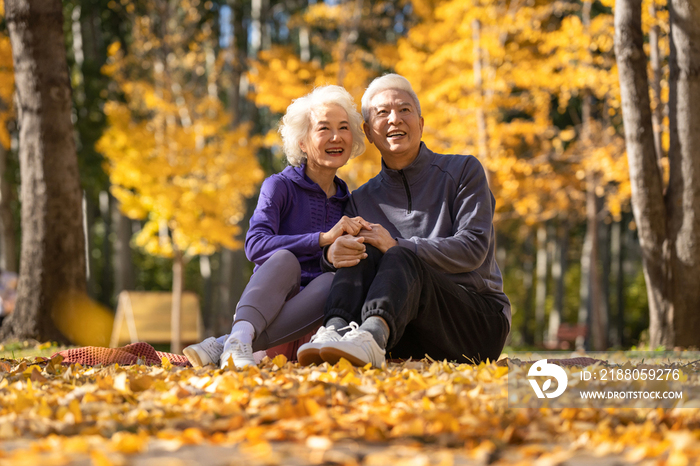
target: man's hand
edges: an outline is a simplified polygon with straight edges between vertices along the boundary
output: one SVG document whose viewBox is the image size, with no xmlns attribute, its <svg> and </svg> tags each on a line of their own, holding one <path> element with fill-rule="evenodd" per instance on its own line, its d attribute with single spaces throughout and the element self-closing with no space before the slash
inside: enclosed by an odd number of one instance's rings
<svg viewBox="0 0 700 466">
<path fill-rule="evenodd" d="M 337 238 L 329 248 L 327 254 L 327 259 L 335 268 L 350 267 L 357 265 L 363 259 L 367 257 L 365 250 L 364 238 L 360 237 L 356 237 L 344 235 Z"/>
<path fill-rule="evenodd" d="M 370 224 L 371 229 L 362 229 L 359 234 L 359 237 L 364 238 L 364 242 L 373 246 L 380 250 L 382 253 L 386 253 L 387 250 L 399 244 L 381 224 Z"/>
<path fill-rule="evenodd" d="M 345 234 L 348 234 L 355 237 L 360 231 L 363 228 L 371 230 L 370 224 L 361 217 L 359 216 L 352 218 L 345 216 L 343 216 L 332 229 L 327 232 L 321 232 L 319 236 L 319 245 L 322 247 L 332 244 L 336 239 Z"/>
</svg>

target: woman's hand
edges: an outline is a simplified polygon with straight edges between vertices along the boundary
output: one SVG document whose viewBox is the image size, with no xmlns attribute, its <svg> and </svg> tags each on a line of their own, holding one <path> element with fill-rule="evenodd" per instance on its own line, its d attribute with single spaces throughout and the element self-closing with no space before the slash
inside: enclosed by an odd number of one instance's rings
<svg viewBox="0 0 700 466">
<path fill-rule="evenodd" d="M 344 215 L 333 228 L 327 232 L 321 232 L 319 236 L 319 246 L 324 247 L 334 243 L 336 239 L 345 234 L 348 234 L 355 237 L 363 227 L 367 230 L 371 230 L 371 225 L 361 217 L 350 218 Z"/>
<path fill-rule="evenodd" d="M 337 237 L 337 241 L 333 242 L 327 252 L 327 259 L 336 269 L 344 267 L 351 267 L 357 265 L 363 259 L 367 258 L 366 249 L 364 242 L 364 238 L 360 236 L 355 237 L 348 235 Z"/>
</svg>

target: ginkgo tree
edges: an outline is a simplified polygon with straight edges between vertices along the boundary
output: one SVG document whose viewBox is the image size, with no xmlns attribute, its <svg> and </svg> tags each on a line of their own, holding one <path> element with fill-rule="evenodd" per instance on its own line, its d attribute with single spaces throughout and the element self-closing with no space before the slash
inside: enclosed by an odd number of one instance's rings
<svg viewBox="0 0 700 466">
<path fill-rule="evenodd" d="M 397 56 L 386 55 L 386 64 L 393 62 L 397 71 L 411 80 L 420 96 L 426 123 L 424 138 L 428 144 L 443 152 L 469 153 L 479 156 L 489 171 L 503 214 L 510 211 L 533 224 L 577 208 L 584 200 L 580 180 L 576 176 L 583 161 L 565 157 L 565 150 L 577 136 L 575 128 L 560 128 L 552 120 L 552 100 L 558 98 L 561 111 L 566 111 L 569 99 L 588 86 L 602 88 L 602 93 L 614 86 L 614 60 L 608 56 L 606 64 L 595 69 L 595 74 L 586 68 L 577 70 L 575 57 L 586 54 L 588 44 L 585 39 L 572 43 L 568 29 L 578 21 L 576 6 L 565 2 L 539 2 L 461 1 L 417 2 L 413 3 L 422 20 L 398 43 Z M 607 39 L 609 52 L 612 42 L 612 30 L 608 29 L 600 41 Z M 601 26 L 591 32 L 592 36 L 601 35 Z M 441 34 L 445 30 L 455 31 L 450 35 Z M 614 210 L 619 213 L 620 200 Z M 612 16 L 606 15 L 611 26 Z"/>
<path fill-rule="evenodd" d="M 172 352 L 180 351 L 179 325 L 184 263 L 191 256 L 211 254 L 220 246 L 235 249 L 241 246 L 236 240 L 246 207 L 245 198 L 253 195 L 263 175 L 256 158 L 258 143 L 246 125 L 233 126 L 231 114 L 223 106 L 218 94 L 223 59 L 217 55 L 214 34 L 210 23 L 201 21 L 201 8 L 198 2 L 153 0 L 132 9 L 133 40 L 124 46 L 115 42 L 109 49 L 109 60 L 103 71 L 111 77 L 119 92 L 105 107 L 109 125 L 97 145 L 106 158 L 113 192 L 126 216 L 146 221 L 141 230 L 135 235 L 134 242 L 150 254 L 173 258 Z"/>
<path fill-rule="evenodd" d="M 564 217 L 584 218 L 585 207 L 601 195 L 607 196 L 609 212 L 616 218 L 629 199 L 630 192 L 622 139 L 610 120 L 620 107 L 612 45 L 612 15 L 599 3 L 595 17 L 591 13 L 592 2 L 506 1 L 487 0 L 430 2 L 417 0 L 412 3 L 420 20 L 399 43 L 395 55 L 383 54 L 385 62 L 410 79 L 419 94 L 426 123 L 424 137 L 427 144 L 439 151 L 477 155 L 485 166 L 499 207 L 499 218 L 520 218 L 530 225 Z M 557 111 L 577 115 L 575 125 L 565 126 L 555 123 L 553 116 Z M 590 231 L 597 227 L 598 212 L 588 216 Z M 579 114 L 579 102 L 596 100 Z"/>
<path fill-rule="evenodd" d="M 323 68 L 318 62 L 302 62 L 291 48 L 278 46 L 260 53 L 258 59 L 252 65 L 250 80 L 254 87 L 253 99 L 256 105 L 268 107 L 273 112 L 282 114 L 293 100 L 310 92 L 314 87 L 338 83 L 338 67 L 336 62 Z M 340 169 L 338 174 L 352 187 L 359 186 L 376 174 L 380 166 L 380 155 L 374 146 L 368 144 L 365 153 Z M 373 76 L 360 60 L 350 60 L 344 65 L 349 71 L 344 85 L 355 99 L 359 111 L 362 92 Z M 272 128 L 265 137 L 265 144 L 273 148 L 281 148 L 281 141 L 276 128 Z"/>
<path fill-rule="evenodd" d="M 661 47 L 657 41 L 659 29 L 649 28 L 640 1 L 617 0 L 615 12 L 615 46 L 618 61 L 625 131 L 633 190 L 633 207 L 638 224 L 650 311 L 650 339 L 652 345 L 697 347 L 700 342 L 698 337 L 700 294 L 697 279 L 700 268 L 700 226 L 699 187 L 700 118 L 698 74 L 700 67 L 700 53 L 697 43 L 700 32 L 700 10 L 697 2 L 670 0 L 665 6 L 668 10 L 668 33 Z M 660 85 L 657 61 L 653 55 L 668 48 L 668 73 L 665 86 Z M 664 125 L 668 130 L 659 135 L 660 116 L 657 112 L 664 99 L 668 95 L 668 116 Z M 648 45 L 652 56 L 651 68 L 645 50 Z M 654 4 L 652 12 L 647 18 L 653 19 L 658 5 Z M 644 33 L 649 32 L 650 44 Z M 650 101 L 650 89 L 655 99 Z M 648 68 L 652 70 L 650 83 Z"/>
<path fill-rule="evenodd" d="M 406 22 L 403 13 L 405 6 L 402 1 L 388 0 L 369 2 L 353 0 L 330 3 L 320 2 L 309 5 L 291 15 L 288 25 L 300 38 L 304 37 L 305 45 L 278 44 L 260 52 L 252 62 L 248 78 L 253 87 L 251 98 L 258 107 L 266 107 L 278 114 L 283 113 L 292 100 L 310 92 L 314 87 L 329 84 L 342 85 L 354 97 L 359 111 L 362 94 L 371 80 L 392 67 L 385 67 L 377 56 L 382 53 L 390 53 L 380 49 L 387 44 L 389 51 L 394 44 L 393 29 L 401 21 Z M 378 173 L 380 169 L 380 155 L 374 146 L 368 144 L 364 154 L 340 169 L 338 173 L 352 188 L 356 188 Z M 281 147 L 276 128 L 272 128 L 265 137 L 265 144 L 273 149 Z"/>
<path fill-rule="evenodd" d="M 591 0 L 585 0 L 569 15 L 562 18 L 558 28 L 545 35 L 540 50 L 546 57 L 540 70 L 550 78 L 543 81 L 552 94 L 557 96 L 560 113 L 572 97 L 577 97 L 581 107 L 576 127 L 577 136 L 568 146 L 565 155 L 576 168 L 576 177 L 581 180 L 581 189 L 585 194 L 585 206 L 587 229 L 582 256 L 582 276 L 588 279 L 582 283 L 585 299 L 580 308 L 579 322 L 583 324 L 590 322 L 593 349 L 602 350 L 608 348 L 607 315 L 602 298 L 602 277 L 598 270 L 600 253 L 598 233 L 600 212 L 598 199 L 603 199 L 611 217 L 619 221 L 623 206 L 628 205 L 631 193 L 627 160 L 624 154 L 624 140 L 615 125 L 621 123 L 619 88 L 613 46 L 614 27 L 610 1 L 605 0 L 596 4 Z"/>
</svg>

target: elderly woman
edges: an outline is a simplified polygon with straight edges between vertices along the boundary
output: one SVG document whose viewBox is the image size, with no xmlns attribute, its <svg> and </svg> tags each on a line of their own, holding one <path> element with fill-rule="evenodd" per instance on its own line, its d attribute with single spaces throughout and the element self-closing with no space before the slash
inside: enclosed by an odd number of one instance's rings
<svg viewBox="0 0 700 466">
<path fill-rule="evenodd" d="M 255 264 L 254 273 L 237 306 L 231 334 L 216 339 L 212 337 L 184 349 L 184 354 L 195 367 L 219 362 L 222 368 L 234 366 L 240 368 L 255 364 L 253 353 L 297 340 L 303 343 L 322 324 L 324 306 L 334 273 L 322 273 L 320 263 L 323 248 L 345 233 L 356 235 L 362 227 L 371 228 L 361 217 L 350 218 L 342 216 L 349 194 L 346 184 L 336 176 L 336 170 L 365 150 L 362 128 L 362 120 L 349 93 L 342 87 L 331 85 L 317 88 L 309 94 L 296 100 L 288 107 L 279 129 L 284 143 L 284 152 L 290 165 L 280 173 L 271 176 L 263 182 L 257 207 L 251 219 L 245 242 L 246 257 Z M 297 344 L 290 347 L 288 356 L 291 360 L 296 352 Z"/>
</svg>

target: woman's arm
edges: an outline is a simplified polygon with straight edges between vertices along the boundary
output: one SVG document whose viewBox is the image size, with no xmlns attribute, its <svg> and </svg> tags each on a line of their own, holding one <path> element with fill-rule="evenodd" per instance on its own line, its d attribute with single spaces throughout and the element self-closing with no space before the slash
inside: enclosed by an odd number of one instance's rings
<svg viewBox="0 0 700 466">
<path fill-rule="evenodd" d="M 280 234 L 280 224 L 292 201 L 291 187 L 280 177 L 272 176 L 263 182 L 257 206 L 250 221 L 250 227 L 247 233 L 245 243 L 245 250 L 247 258 L 258 265 L 262 264 L 275 252 L 281 249 L 289 250 L 298 257 L 317 253 L 320 248 L 318 232 L 292 235 Z"/>
</svg>

